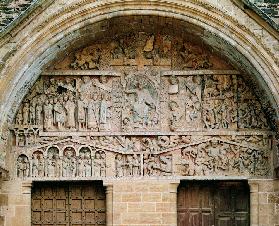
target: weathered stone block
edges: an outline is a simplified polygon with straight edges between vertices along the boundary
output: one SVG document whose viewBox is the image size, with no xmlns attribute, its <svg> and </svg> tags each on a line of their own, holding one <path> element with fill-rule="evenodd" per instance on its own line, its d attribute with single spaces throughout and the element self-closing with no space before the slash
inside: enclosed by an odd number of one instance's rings
<svg viewBox="0 0 279 226">
<path fill-rule="evenodd" d="M 140 193 L 122 193 L 122 202 L 141 202 L 142 200 L 142 194 Z"/>
</svg>

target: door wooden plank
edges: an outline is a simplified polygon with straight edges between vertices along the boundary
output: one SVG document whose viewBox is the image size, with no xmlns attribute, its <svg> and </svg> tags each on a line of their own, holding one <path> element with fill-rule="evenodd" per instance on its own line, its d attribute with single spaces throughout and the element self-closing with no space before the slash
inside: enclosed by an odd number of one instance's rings
<svg viewBox="0 0 279 226">
<path fill-rule="evenodd" d="M 86 226 L 105 225 L 105 192 L 101 182 L 84 183 L 63 183 L 36 183 L 32 192 L 32 226 Z"/>
<path fill-rule="evenodd" d="M 249 226 L 249 189 L 246 183 L 238 182 L 208 182 L 189 182 L 181 184 L 178 189 L 178 199 L 177 203 L 178 213 L 178 226 L 210 226 L 214 225 L 217 226 Z"/>
</svg>

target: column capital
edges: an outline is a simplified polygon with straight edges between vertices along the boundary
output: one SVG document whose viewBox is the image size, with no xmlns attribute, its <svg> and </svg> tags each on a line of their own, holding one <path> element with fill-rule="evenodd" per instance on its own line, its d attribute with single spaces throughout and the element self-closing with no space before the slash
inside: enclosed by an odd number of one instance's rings
<svg viewBox="0 0 279 226">
<path fill-rule="evenodd" d="M 180 183 L 180 180 L 173 180 L 175 181 L 170 181 L 169 189 L 170 193 L 177 193 L 177 189 Z"/>
<path fill-rule="evenodd" d="M 259 190 L 259 186 L 258 182 L 251 180 L 253 181 L 249 180 L 248 179 L 248 183 L 250 188 L 250 193 L 257 193 Z"/>
<path fill-rule="evenodd" d="M 32 185 L 32 181 L 26 181 L 22 182 L 22 194 L 31 194 Z"/>
</svg>

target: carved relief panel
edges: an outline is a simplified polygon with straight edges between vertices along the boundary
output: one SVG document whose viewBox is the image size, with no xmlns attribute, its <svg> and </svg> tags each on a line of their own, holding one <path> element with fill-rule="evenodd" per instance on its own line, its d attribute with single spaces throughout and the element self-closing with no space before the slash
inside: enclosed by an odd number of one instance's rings
<svg viewBox="0 0 279 226">
<path fill-rule="evenodd" d="M 14 176 L 24 179 L 31 176 L 34 180 L 55 179 L 121 178 L 160 177 L 214 177 L 223 176 L 268 177 L 272 176 L 272 149 L 271 142 L 273 134 L 267 121 L 264 108 L 250 86 L 238 71 L 222 69 L 232 69 L 227 63 L 215 64 L 217 57 L 197 46 L 174 36 L 140 32 L 121 36 L 114 40 L 107 40 L 79 50 L 55 65 L 52 69 L 66 69 L 45 72 L 26 96 L 16 115 L 11 129 L 14 136 L 14 160 L 16 164 Z"/>
</svg>

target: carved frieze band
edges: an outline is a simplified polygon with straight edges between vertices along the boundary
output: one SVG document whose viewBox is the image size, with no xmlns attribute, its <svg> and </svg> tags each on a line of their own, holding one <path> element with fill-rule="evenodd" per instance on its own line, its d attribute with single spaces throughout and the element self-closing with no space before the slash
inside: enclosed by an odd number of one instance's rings
<svg viewBox="0 0 279 226">
<path fill-rule="evenodd" d="M 270 154 L 271 142 L 270 137 L 266 136 L 196 136 L 155 136 L 151 137 L 139 136 L 109 136 L 101 137 L 67 138 L 50 142 L 47 144 L 31 148 L 27 151 L 21 148 L 16 151 L 16 156 L 17 168 L 16 176 L 23 179 L 28 177 L 39 178 L 99 178 L 110 177 L 114 178 L 127 177 L 139 177 L 170 176 L 174 177 L 193 176 L 246 176 L 253 177 L 270 176 L 271 152 Z"/>
</svg>

